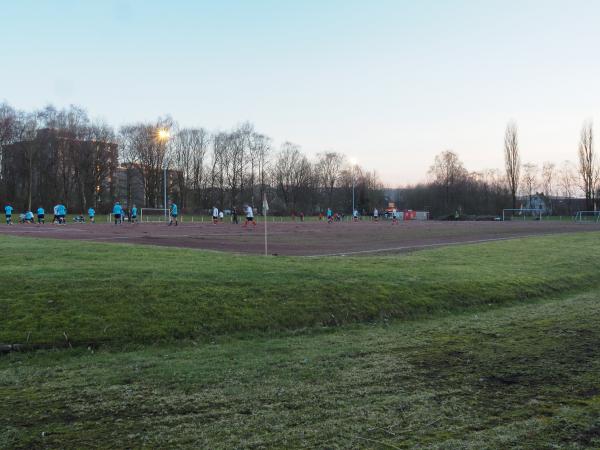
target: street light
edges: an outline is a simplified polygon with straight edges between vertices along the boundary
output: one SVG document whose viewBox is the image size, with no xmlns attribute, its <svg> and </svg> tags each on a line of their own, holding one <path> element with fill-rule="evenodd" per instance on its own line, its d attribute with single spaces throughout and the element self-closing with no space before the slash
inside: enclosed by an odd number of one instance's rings
<svg viewBox="0 0 600 450">
<path fill-rule="evenodd" d="M 163 163 L 163 167 L 164 173 L 163 172 L 164 186 L 164 209 L 165 219 L 166 221 L 168 208 L 167 205 L 167 173 L 168 161 L 166 155 L 166 146 L 165 148 L 165 154 Z M 157 135 L 158 142 L 162 142 L 165 146 L 170 136 L 169 130 L 164 128 L 158 130 Z"/>
<path fill-rule="evenodd" d="M 352 168 L 352 218 L 354 218 L 355 206 L 355 174 L 357 163 L 357 162 L 356 158 L 351 158 L 350 161 Z"/>
</svg>

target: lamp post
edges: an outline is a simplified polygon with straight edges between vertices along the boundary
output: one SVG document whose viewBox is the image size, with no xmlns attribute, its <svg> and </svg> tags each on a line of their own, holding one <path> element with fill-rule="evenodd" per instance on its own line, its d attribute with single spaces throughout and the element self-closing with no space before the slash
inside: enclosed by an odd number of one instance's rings
<svg viewBox="0 0 600 450">
<path fill-rule="evenodd" d="M 352 210 L 351 215 L 352 219 L 354 217 L 355 207 L 355 176 L 357 161 L 354 157 L 350 161 L 352 168 Z"/>
<path fill-rule="evenodd" d="M 170 139 L 170 132 L 166 129 L 160 129 L 158 132 L 158 138 L 159 142 L 162 142 L 165 146 L 165 154 L 163 162 L 163 178 L 164 186 L 163 184 L 164 194 L 164 209 L 165 221 L 168 215 L 167 196 L 167 178 L 168 160 L 166 154 L 166 147 L 169 137 Z"/>
</svg>

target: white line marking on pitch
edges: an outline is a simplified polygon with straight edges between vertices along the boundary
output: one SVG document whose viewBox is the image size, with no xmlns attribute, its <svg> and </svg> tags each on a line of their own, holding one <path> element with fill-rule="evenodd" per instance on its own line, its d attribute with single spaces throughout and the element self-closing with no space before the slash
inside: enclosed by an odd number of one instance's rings
<svg viewBox="0 0 600 450">
<path fill-rule="evenodd" d="M 67 230 L 67 229 L 63 228 L 52 228 L 49 227 L 47 228 L 26 229 L 22 228 L 0 229 L 0 233 L 12 234 L 25 233 L 31 233 L 35 234 L 38 233 L 59 232 L 63 232 Z M 79 232 L 86 232 L 90 230 L 75 228 L 69 228 L 68 231 Z"/>
<path fill-rule="evenodd" d="M 360 254 L 384 252 L 405 250 L 429 248 L 433 247 L 457 245 L 461 245 L 482 243 L 515 239 L 535 237 L 540 237 L 560 234 L 562 233 L 545 233 L 543 234 L 538 234 L 522 235 L 493 238 L 456 242 L 437 243 L 418 245 L 404 246 L 389 248 L 366 250 L 343 252 L 327 254 L 311 255 L 306 255 L 305 258 L 311 258 L 335 256 L 343 256 Z"/>
</svg>

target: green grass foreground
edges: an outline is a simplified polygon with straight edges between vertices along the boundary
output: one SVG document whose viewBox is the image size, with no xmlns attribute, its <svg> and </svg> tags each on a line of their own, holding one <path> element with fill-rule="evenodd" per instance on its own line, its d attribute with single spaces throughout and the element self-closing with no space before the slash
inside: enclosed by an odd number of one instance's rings
<svg viewBox="0 0 600 450">
<path fill-rule="evenodd" d="M 345 326 L 310 335 L 246 339 L 217 338 L 213 344 L 161 345 L 119 352 L 107 350 L 91 351 L 84 348 L 15 353 L 0 357 L 0 448 L 302 448 L 553 449 L 600 448 L 600 290 L 584 294 L 420 321 Z"/>
<path fill-rule="evenodd" d="M 179 339 L 209 340 L 217 334 L 266 332 L 390 319 L 410 319 L 466 310 L 473 307 L 493 305 L 592 288 L 600 285 L 600 234 L 581 233 L 430 250 L 401 256 L 309 259 L 299 258 L 244 256 L 179 249 L 0 236 L 0 344 L 65 345 L 149 343 Z"/>
</svg>

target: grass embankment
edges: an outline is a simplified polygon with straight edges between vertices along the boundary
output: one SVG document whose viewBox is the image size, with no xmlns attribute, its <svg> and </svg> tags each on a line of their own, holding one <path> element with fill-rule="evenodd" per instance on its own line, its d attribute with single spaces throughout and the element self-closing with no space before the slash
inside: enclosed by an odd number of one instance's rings
<svg viewBox="0 0 600 450">
<path fill-rule="evenodd" d="M 600 302 L 597 292 L 551 301 L 537 302 L 429 320 L 343 327 L 312 335 L 236 340 L 221 336 L 213 344 L 152 346 L 127 352 L 89 351 L 83 348 L 9 354 L 0 359 L 0 448 L 367 448 L 434 448 L 455 449 L 558 448 L 567 449 L 600 448 Z"/>
<path fill-rule="evenodd" d="M 0 236 L 0 343 L 23 343 L 49 345 L 103 343 L 144 343 L 183 338 L 201 339 L 225 333 L 271 331 L 395 318 L 408 319 L 467 309 L 480 305 L 493 305 L 594 287 L 600 284 L 600 241 L 596 232 L 438 249 L 401 256 L 316 259 L 246 256 L 178 249 L 9 237 Z"/>
</svg>

